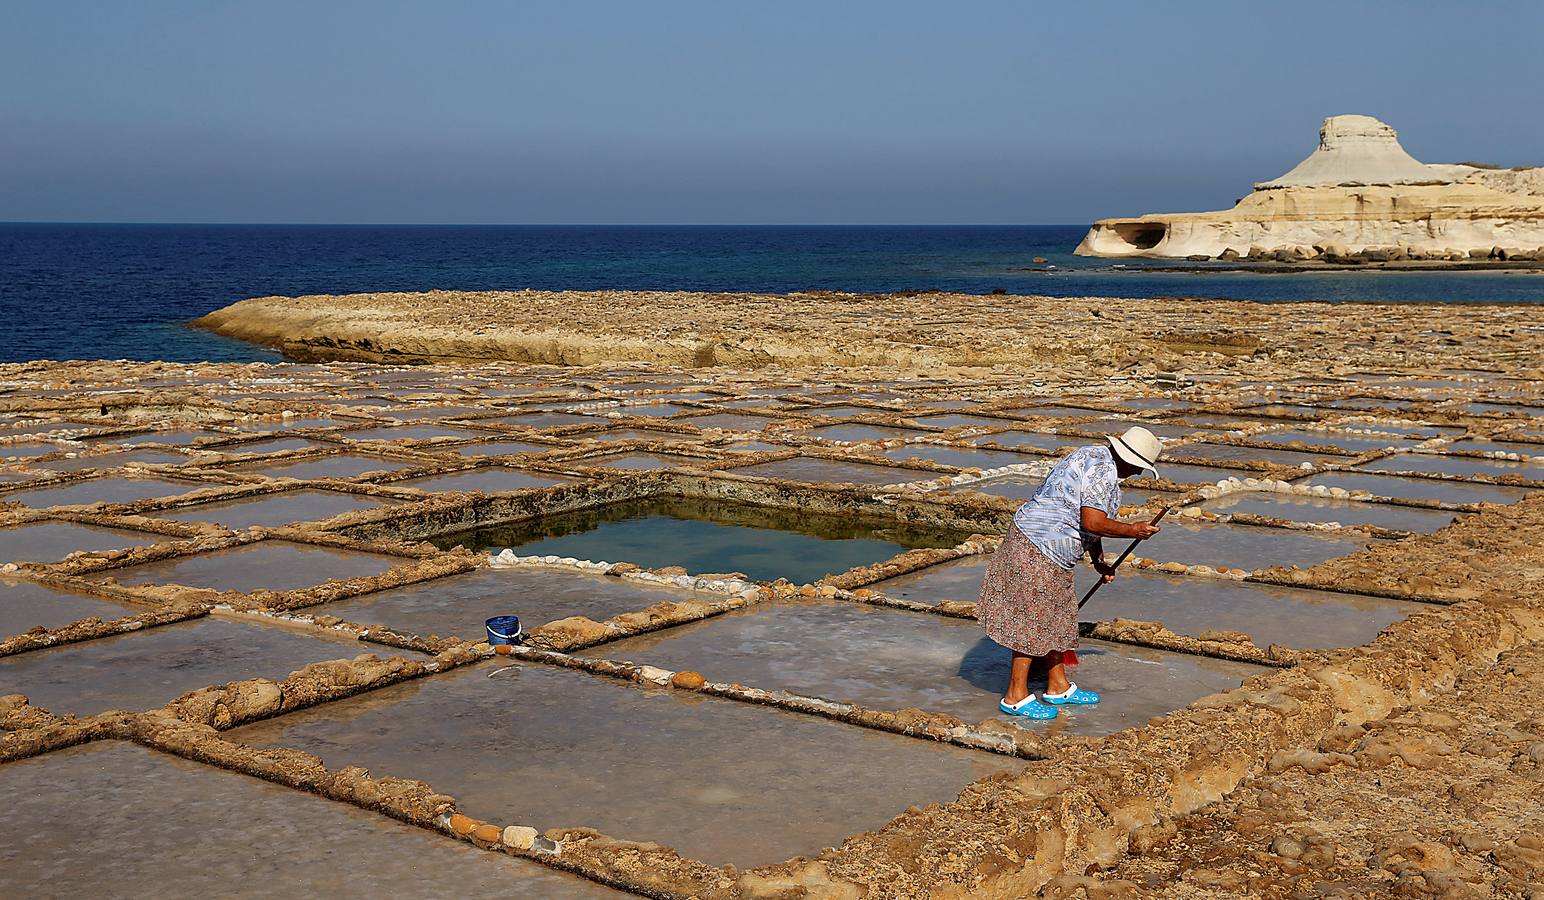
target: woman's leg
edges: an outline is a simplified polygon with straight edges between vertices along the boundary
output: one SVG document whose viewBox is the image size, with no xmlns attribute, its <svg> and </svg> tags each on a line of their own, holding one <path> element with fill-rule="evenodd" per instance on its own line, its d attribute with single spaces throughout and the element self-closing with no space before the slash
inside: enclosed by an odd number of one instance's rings
<svg viewBox="0 0 1544 900">
<path fill-rule="evenodd" d="M 1028 682 L 1031 665 L 1035 658 L 1013 650 L 1010 668 L 1010 679 L 1008 688 L 1003 699 L 1010 705 L 1018 703 L 1029 696 Z"/>
<path fill-rule="evenodd" d="M 1046 694 L 1063 694 L 1070 686 L 1070 682 L 1067 676 L 1063 651 L 1055 650 L 1047 654 L 1043 659 L 1047 668 L 1047 679 Z"/>
</svg>

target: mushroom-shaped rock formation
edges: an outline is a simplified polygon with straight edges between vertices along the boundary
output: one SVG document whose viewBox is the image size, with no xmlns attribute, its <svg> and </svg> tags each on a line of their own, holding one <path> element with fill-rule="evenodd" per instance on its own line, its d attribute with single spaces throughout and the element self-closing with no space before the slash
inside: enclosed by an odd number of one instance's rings
<svg viewBox="0 0 1544 900">
<path fill-rule="evenodd" d="M 1465 165 L 1423 165 L 1400 146 L 1395 130 L 1374 117 L 1345 114 L 1324 119 L 1318 147 L 1304 161 L 1280 177 L 1259 184 L 1231 210 L 1197 213 L 1164 214 L 1096 221 L 1075 252 L 1080 255 L 1112 257 L 1233 257 L 1294 261 L 1326 257 L 1332 260 L 1468 259 L 1476 256 L 1544 260 L 1544 169 L 1494 169 Z"/>
</svg>

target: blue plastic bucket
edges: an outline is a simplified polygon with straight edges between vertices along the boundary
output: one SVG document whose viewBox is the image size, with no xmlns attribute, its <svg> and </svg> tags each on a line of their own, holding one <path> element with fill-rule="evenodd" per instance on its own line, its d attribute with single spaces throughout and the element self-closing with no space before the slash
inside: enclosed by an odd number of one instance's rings
<svg viewBox="0 0 1544 900">
<path fill-rule="evenodd" d="M 510 645 L 519 643 L 521 636 L 520 620 L 518 616 L 510 615 L 492 617 L 486 620 L 487 642 L 491 645 Z"/>
</svg>

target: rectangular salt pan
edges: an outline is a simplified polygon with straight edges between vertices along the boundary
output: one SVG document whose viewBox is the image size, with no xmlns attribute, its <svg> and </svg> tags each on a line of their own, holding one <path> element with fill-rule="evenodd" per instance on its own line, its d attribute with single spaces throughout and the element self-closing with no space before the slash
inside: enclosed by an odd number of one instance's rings
<svg viewBox="0 0 1544 900">
<path fill-rule="evenodd" d="M 58 589 L 40 583 L 14 578 L 0 578 L 0 638 L 23 633 L 35 627 L 53 629 L 90 617 L 110 621 L 150 610 L 150 606 L 136 606 L 111 600 Z"/>
<path fill-rule="evenodd" d="M 464 813 L 491 821 L 592 827 L 623 840 L 657 841 L 710 864 L 758 865 L 816 853 L 857 831 L 878 827 L 910 805 L 949 801 L 973 780 L 1021 765 L 1014 760 L 762 707 L 665 689 L 645 688 L 580 672 L 527 665 L 493 672 L 491 664 L 387 688 L 232 731 L 231 738 L 257 746 L 283 746 L 320 754 L 329 766 L 363 765 L 375 773 L 425 780 L 437 790 L 455 796 Z"/>
<path fill-rule="evenodd" d="M 1082 621 L 1107 621 L 1118 617 L 1160 622 L 1176 633 L 1197 636 L 1209 629 L 1243 631 L 1261 647 L 1274 643 L 1301 649 L 1356 645 L 1371 639 L 1381 628 L 1419 608 L 1408 603 L 1370 597 L 1129 570 L 1123 570 L 1114 583 L 1105 585 L 1079 614 Z M 928 568 L 867 586 L 889 597 L 931 604 L 943 601 L 976 602 L 990 556 L 976 556 Z M 1081 598 L 1099 577 L 1085 560 L 1075 570 L 1075 594 Z"/>
<path fill-rule="evenodd" d="M 760 431 L 781 423 L 785 420 L 742 414 L 715 414 L 706 416 L 695 417 L 679 420 L 699 428 L 713 428 L 737 432 L 751 432 Z"/>
<path fill-rule="evenodd" d="M 349 440 L 364 441 L 396 441 L 400 440 L 421 441 L 444 438 L 468 439 L 487 436 L 485 432 L 480 432 L 469 429 L 428 424 L 418 425 L 384 426 L 375 428 L 343 431 L 338 435 Z"/>
<path fill-rule="evenodd" d="M 1004 475 L 964 483 L 947 489 L 951 492 L 972 491 L 1019 500 L 1029 500 L 1043 483 L 1043 477 L 1027 475 Z"/>
<path fill-rule="evenodd" d="M 133 450 L 83 455 L 71 458 L 62 458 L 29 464 L 29 468 L 52 472 L 73 472 L 99 468 L 112 468 L 134 463 L 169 465 L 181 465 L 187 461 L 187 456 L 177 452 L 157 450 Z"/>
<path fill-rule="evenodd" d="M 201 553 L 114 569 L 92 577 L 100 579 L 112 578 L 125 585 L 172 584 L 248 593 L 257 590 L 282 591 L 313 587 L 331 580 L 341 580 L 382 574 L 403 560 L 381 555 L 274 540 L 265 540 L 234 548 Z"/>
<path fill-rule="evenodd" d="M 575 481 L 567 477 L 526 472 L 505 466 L 493 465 L 453 472 L 424 476 L 405 480 L 382 483 L 388 487 L 408 487 L 431 492 L 470 491 L 489 493 L 508 492 L 533 488 L 543 488 Z"/>
<path fill-rule="evenodd" d="M 1384 437 L 1351 434 L 1342 432 L 1306 430 L 1296 430 L 1255 435 L 1253 439 L 1267 443 L 1280 444 L 1295 443 L 1358 454 L 1371 450 L 1413 446 L 1420 443 L 1419 439 L 1404 438 L 1391 435 Z"/>
<path fill-rule="evenodd" d="M 0 790 L 8 799 L 6 816 L 0 818 L 0 895 L 15 897 L 72 896 L 216 897 L 235 893 L 281 897 L 442 896 L 451 884 L 459 896 L 511 895 L 582 900 L 625 896 L 608 888 L 504 854 L 486 852 L 366 810 L 127 743 L 105 741 L 59 751 L 0 767 Z M 82 840 L 81 822 L 113 840 Z"/>
<path fill-rule="evenodd" d="M 374 508 L 387 501 L 334 491 L 296 490 L 212 503 L 203 503 L 152 514 L 158 518 L 189 522 L 208 522 L 232 529 L 321 521 L 348 512 Z"/>
<path fill-rule="evenodd" d="M 20 502 L 32 508 L 85 505 L 100 503 L 124 504 L 147 499 L 180 495 L 211 485 L 154 478 L 132 478 L 116 476 L 99 476 L 55 486 L 21 490 L 0 495 L 0 499 Z"/>
<path fill-rule="evenodd" d="M 329 478 L 346 480 L 356 478 L 367 473 L 400 471 L 418 464 L 380 457 L 358 454 L 339 454 L 311 459 L 285 461 L 260 465 L 249 465 L 233 467 L 233 471 L 258 474 L 274 478 L 291 478 L 304 480 Z"/>
<path fill-rule="evenodd" d="M 1373 639 L 1383 628 L 1423 608 L 1415 603 L 1374 597 L 1188 576 L 1175 576 L 1134 571 L 1121 573 L 1114 582 L 1104 585 L 1079 615 L 1083 620 L 1100 621 L 1123 618 L 1160 622 L 1176 633 L 1196 637 L 1211 629 L 1244 632 L 1258 646 L 1280 645 L 1296 649 L 1317 649 L 1360 645 Z M 1076 569 L 1075 592 L 1081 598 L 1100 578 L 1088 565 Z"/>
<path fill-rule="evenodd" d="M 1331 487 L 1341 487 L 1351 491 L 1364 490 L 1375 496 L 1402 499 L 1423 499 L 1460 504 L 1485 502 L 1503 504 L 1511 504 L 1529 495 L 1529 488 L 1447 480 L 1412 477 L 1353 471 L 1338 471 L 1318 474 L 1300 483 L 1311 486 L 1324 485 Z"/>
<path fill-rule="evenodd" d="M 83 525 L 71 522 L 37 522 L 0 528 L 0 562 L 56 562 L 77 551 L 95 551 L 146 546 L 173 538 L 143 532 Z"/>
<path fill-rule="evenodd" d="M 940 477 L 944 474 L 914 469 L 808 457 L 797 457 L 789 459 L 763 463 L 731 470 L 733 474 L 769 478 L 777 478 L 810 483 L 846 483 L 872 485 L 905 483 Z"/>
<path fill-rule="evenodd" d="M 1428 534 L 1450 523 L 1455 513 L 1408 506 L 1333 498 L 1262 492 L 1241 491 L 1202 503 L 1199 508 L 1222 514 L 1244 513 L 1284 519 L 1295 522 L 1336 523 L 1349 526 L 1370 525 L 1397 530 Z"/>
<path fill-rule="evenodd" d="M 630 440 L 650 441 L 687 442 L 698 440 L 698 435 L 646 429 L 618 429 L 584 433 L 573 437 L 606 442 Z"/>
<path fill-rule="evenodd" d="M 518 615 L 526 629 L 578 614 L 600 622 L 622 613 L 641 610 L 665 601 L 681 602 L 690 599 L 722 600 L 722 596 L 646 585 L 627 579 L 545 568 L 489 568 L 307 608 L 308 614 L 336 616 L 360 624 L 379 625 L 421 636 L 454 636 L 475 641 L 485 639 L 484 620 L 499 615 Z"/>
<path fill-rule="evenodd" d="M 575 461 L 576 464 L 622 471 L 648 471 L 681 467 L 704 468 L 712 465 L 714 460 L 681 455 L 639 452 L 623 454 L 605 455 Z"/>
<path fill-rule="evenodd" d="M 972 724 L 998 715 L 997 702 L 1007 684 L 1009 652 L 996 644 L 972 621 L 839 601 L 813 601 L 761 605 L 697 623 L 592 648 L 583 655 L 701 672 L 709 681 L 731 682 L 891 710 L 913 707 L 955 715 Z M 1086 640 L 1079 650 L 1083 663 L 1076 676 L 1092 690 L 1108 689 L 1108 698 L 1096 708 L 1066 712 L 1048 729 L 1080 734 L 1109 734 L 1179 708 L 1204 695 L 1235 687 L 1244 679 L 1263 670 L 1253 666 Z"/>
<path fill-rule="evenodd" d="M 945 465 L 970 468 L 996 468 L 1011 465 L 1021 465 L 1046 462 L 1046 458 L 1042 456 L 1004 451 L 919 444 L 895 448 L 885 452 L 886 457 L 897 462 L 903 462 L 909 459 L 921 459 Z"/>
<path fill-rule="evenodd" d="M 1016 431 L 1006 431 L 993 434 L 985 435 L 969 439 L 972 444 L 993 444 L 1005 447 L 1029 447 L 1054 452 L 1077 445 L 1087 440 L 1078 436 L 1047 433 Z"/>
<path fill-rule="evenodd" d="M 887 426 L 858 424 L 838 424 L 815 428 L 808 431 L 808 435 L 825 440 L 855 443 L 878 440 L 895 439 L 908 439 L 921 436 L 923 432 Z"/>
<path fill-rule="evenodd" d="M 1227 524 L 1205 524 L 1170 518 L 1164 521 L 1158 534 L 1142 542 L 1134 552 L 1136 556 L 1188 564 L 1251 570 L 1280 566 L 1308 567 L 1365 549 L 1372 540 L 1362 536 L 1268 527 Z M 1129 542 L 1117 539 L 1105 539 L 1105 553 L 1118 555 Z"/>
<path fill-rule="evenodd" d="M 356 657 L 362 648 L 351 642 L 327 640 L 285 629 L 207 618 L 0 658 L 0 694 L 22 693 L 35 705 L 57 713 L 88 715 L 111 709 L 146 710 L 158 707 L 186 692 L 215 684 L 256 677 L 279 679 L 312 662 Z"/>
<path fill-rule="evenodd" d="M 1477 475 L 1494 477 L 1498 476 L 1515 475 L 1531 480 L 1544 480 L 1544 459 L 1532 462 L 1511 461 L 1473 457 L 1410 453 L 1393 455 L 1356 467 L 1361 471 L 1394 472 L 1411 472 L 1462 476 Z"/>
<path fill-rule="evenodd" d="M 1345 460 L 1345 456 L 1288 450 L 1266 449 L 1236 445 L 1196 443 L 1174 448 L 1170 453 L 1173 457 L 1209 461 L 1246 462 L 1268 463 L 1275 466 L 1299 466 L 1305 463 L 1317 464 Z"/>
<path fill-rule="evenodd" d="M 466 456 L 478 457 L 483 456 L 541 453 L 552 451 L 556 447 L 513 441 L 492 441 L 444 448 Z"/>
</svg>

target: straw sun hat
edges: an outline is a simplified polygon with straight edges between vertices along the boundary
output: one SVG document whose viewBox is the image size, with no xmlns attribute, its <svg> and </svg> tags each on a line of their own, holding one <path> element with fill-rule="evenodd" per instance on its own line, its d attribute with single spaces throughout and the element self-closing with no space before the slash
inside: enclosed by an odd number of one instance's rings
<svg viewBox="0 0 1544 900">
<path fill-rule="evenodd" d="M 1107 439 L 1111 445 L 1113 453 L 1127 463 L 1152 472 L 1154 478 L 1159 477 L 1155 465 L 1161 453 L 1161 444 L 1158 438 L 1146 428 L 1135 425 L 1119 436 L 1108 435 Z"/>
</svg>

